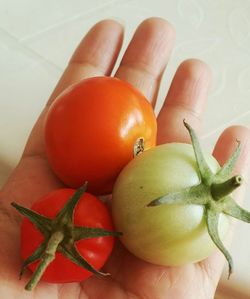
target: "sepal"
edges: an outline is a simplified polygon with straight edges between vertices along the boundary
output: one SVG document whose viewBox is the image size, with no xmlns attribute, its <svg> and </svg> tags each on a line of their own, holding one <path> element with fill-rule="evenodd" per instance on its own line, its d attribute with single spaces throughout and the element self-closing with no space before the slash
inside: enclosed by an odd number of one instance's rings
<svg viewBox="0 0 250 299">
<path fill-rule="evenodd" d="M 157 198 L 149 203 L 147 206 L 150 207 L 156 206 L 164 204 L 190 204 L 205 205 L 207 202 L 207 198 L 203 195 L 205 194 L 204 190 L 206 187 L 201 184 L 202 185 L 199 185 L 187 188 L 179 192 L 173 192 Z"/>
<path fill-rule="evenodd" d="M 250 223 L 250 212 L 246 210 L 241 207 L 229 196 L 226 199 L 226 203 L 224 209 L 223 208 L 223 213 L 235 218 L 244 222 Z"/>
<path fill-rule="evenodd" d="M 41 233 L 47 236 L 48 235 L 51 233 L 52 224 L 52 220 L 34 211 L 19 205 L 17 203 L 13 202 L 10 204 L 20 213 L 31 221 Z"/>
<path fill-rule="evenodd" d="M 99 271 L 96 269 L 81 256 L 74 245 L 69 246 L 65 246 L 61 245 L 58 249 L 61 253 L 74 263 L 81 267 L 85 268 L 87 270 L 92 273 L 97 275 L 104 276 L 111 275 L 108 273 L 106 273 Z"/>
<path fill-rule="evenodd" d="M 101 228 L 83 227 L 79 226 L 75 226 L 73 229 L 73 239 L 76 241 L 84 239 L 94 238 L 99 237 L 111 236 L 118 237 L 122 235 L 122 233 L 120 232 L 106 230 Z"/>
<path fill-rule="evenodd" d="M 219 218 L 220 214 L 214 209 L 209 207 L 205 209 L 206 213 L 206 220 L 208 232 L 211 238 L 214 243 L 223 254 L 225 257 L 228 263 L 229 268 L 228 277 L 229 278 L 233 271 L 233 262 L 232 258 L 230 254 L 223 244 L 220 238 L 218 230 Z"/>
<path fill-rule="evenodd" d="M 240 154 L 241 150 L 241 145 L 239 141 L 237 141 L 237 146 L 234 152 L 230 158 L 228 160 L 222 167 L 216 175 L 215 177 L 215 181 L 221 182 L 219 181 L 224 181 L 230 178 L 231 175 L 234 167 Z"/>
<path fill-rule="evenodd" d="M 22 264 L 21 269 L 19 275 L 19 279 L 21 279 L 24 272 L 28 266 L 32 263 L 41 259 L 41 257 L 46 248 L 46 246 L 47 242 L 45 240 L 33 253 L 33 254 L 26 259 Z"/>
<path fill-rule="evenodd" d="M 184 120 L 183 122 L 189 133 L 194 151 L 198 168 L 200 173 L 200 177 L 202 182 L 207 185 L 209 185 L 210 181 L 213 176 L 213 174 L 211 170 L 206 161 L 201 148 L 198 138 L 196 134 L 190 125 Z"/>
</svg>

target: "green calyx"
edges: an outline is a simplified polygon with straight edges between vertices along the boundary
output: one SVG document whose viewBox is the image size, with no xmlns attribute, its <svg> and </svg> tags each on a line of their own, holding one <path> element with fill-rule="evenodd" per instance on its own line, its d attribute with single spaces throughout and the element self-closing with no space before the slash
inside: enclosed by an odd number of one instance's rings
<svg viewBox="0 0 250 299">
<path fill-rule="evenodd" d="M 229 266 L 229 278 L 233 270 L 233 261 L 231 255 L 225 247 L 220 239 L 218 229 L 218 225 L 220 213 L 222 213 L 246 222 L 250 223 L 250 213 L 239 206 L 230 195 L 235 189 L 242 185 L 243 179 L 240 175 L 232 176 L 231 174 L 240 153 L 241 147 L 239 141 L 237 147 L 233 154 L 220 170 L 214 175 L 206 162 L 197 137 L 193 129 L 184 121 L 184 124 L 190 135 L 200 176 L 200 184 L 185 189 L 175 193 L 170 193 L 160 197 L 152 201 L 148 204 L 149 207 L 158 206 L 164 204 L 190 204 L 203 205 L 205 210 L 204 216 L 205 216 L 208 232 L 212 240 L 226 258 Z"/>
<path fill-rule="evenodd" d="M 44 236 L 44 240 L 38 248 L 23 262 L 20 274 L 20 279 L 28 265 L 36 261 L 40 261 L 35 272 L 33 274 L 31 278 L 25 287 L 26 290 L 32 290 L 37 284 L 48 266 L 55 258 L 55 253 L 59 252 L 76 264 L 95 274 L 103 276 L 109 275 L 108 273 L 104 273 L 99 271 L 89 264 L 79 253 L 75 245 L 75 242 L 83 239 L 94 238 L 104 236 L 119 236 L 120 233 L 99 228 L 83 227 L 74 225 L 73 220 L 73 216 L 75 208 L 80 199 L 86 190 L 87 186 L 86 182 L 85 185 L 78 189 L 59 212 L 53 220 L 31 210 L 12 202 L 12 206 L 24 216 L 28 218 Z"/>
</svg>

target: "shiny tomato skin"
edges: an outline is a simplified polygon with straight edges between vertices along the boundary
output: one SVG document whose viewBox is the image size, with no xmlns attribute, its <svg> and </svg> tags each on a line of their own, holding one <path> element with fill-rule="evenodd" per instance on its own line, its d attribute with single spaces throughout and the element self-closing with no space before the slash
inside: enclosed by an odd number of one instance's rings
<svg viewBox="0 0 250 299">
<path fill-rule="evenodd" d="M 216 248 L 208 233 L 204 215 L 204 210 L 203 206 L 197 205 L 181 205 L 167 204 L 154 207 L 146 207 L 150 202 L 159 197 L 172 192 L 177 192 L 200 183 L 200 178 L 192 146 L 188 144 L 175 143 L 171 143 L 154 147 L 141 154 L 128 164 L 119 175 L 113 190 L 112 211 L 115 228 L 123 232 L 123 234 L 120 239 L 127 249 L 138 257 L 148 262 L 161 265 L 174 266 L 178 266 L 199 261 L 209 256 Z M 222 239 L 228 228 L 228 218 L 223 214 L 221 214 L 219 225 L 219 232 Z M 210 155 L 206 154 L 205 157 L 211 169 L 215 173 L 219 168 L 219 163 Z"/>
<path fill-rule="evenodd" d="M 85 192 L 76 207 L 74 214 L 74 224 L 81 226 L 95 227 L 113 230 L 112 220 L 108 211 L 104 203 L 99 200 L 94 196 Z M 81 267 L 75 264 L 59 252 L 56 252 L 56 257 L 48 267 L 42 277 L 43 281 L 54 283 L 77 282 L 85 279 L 92 275 L 92 273 Z M 114 237 L 110 236 L 101 237 L 81 240 L 76 243 L 76 247 L 81 256 L 82 256 L 93 266 L 97 269 L 100 269 L 105 263 L 112 251 L 114 243 Z M 58 189 L 44 197 L 32 206 L 32 210 L 33 210 L 49 218 L 53 219 L 60 210 L 65 204 L 68 199 L 74 194 L 75 190 L 73 189 Z M 26 218 L 22 221 L 21 232 L 21 256 L 23 260 L 30 256 L 40 245 L 44 238 L 38 229 Z M 34 262 L 28 266 L 34 272 L 39 262 Z"/>
<path fill-rule="evenodd" d="M 48 113 L 45 125 L 45 143 L 47 155 L 50 164 L 57 176 L 68 186 L 73 188 L 77 188 L 82 185 L 84 181 L 88 181 L 88 190 L 94 194 L 107 194 L 111 192 L 115 180 L 120 171 L 129 161 L 133 159 L 133 148 L 138 138 L 143 137 L 145 144 L 145 149 L 153 147 L 156 141 L 156 119 L 152 107 L 142 94 L 129 84 L 116 78 L 106 77 L 96 77 L 85 79 L 69 88 L 58 97 L 52 105 Z"/>
</svg>

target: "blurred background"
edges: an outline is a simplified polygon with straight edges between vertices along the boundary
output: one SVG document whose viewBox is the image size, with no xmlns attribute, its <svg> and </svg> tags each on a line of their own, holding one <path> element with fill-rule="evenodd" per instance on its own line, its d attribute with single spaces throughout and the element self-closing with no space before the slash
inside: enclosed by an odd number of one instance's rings
<svg viewBox="0 0 250 299">
<path fill-rule="evenodd" d="M 188 58 L 200 58 L 210 65 L 213 75 L 213 80 L 203 126 L 202 143 L 205 148 L 212 150 L 213 146 L 223 129 L 230 125 L 239 124 L 250 127 L 250 0 L 244 0 L 129 0 L 0 0 L 0 185 L 2 185 L 18 161 L 32 126 L 62 73 L 73 51 L 86 32 L 97 22 L 106 18 L 112 18 L 122 23 L 125 27 L 125 41 L 120 57 L 124 51 L 135 29 L 143 19 L 153 16 L 165 17 L 176 28 L 177 36 L 176 45 L 163 79 L 163 83 L 159 95 L 159 103 L 155 110 L 158 112 L 174 73 L 181 61 Z M 231 249 L 235 263 L 235 271 L 229 282 L 226 277 L 226 266 L 216 298 L 238 299 L 250 298 L 250 239 L 245 237 L 250 235 L 250 228 L 245 224 L 238 224 L 233 244 Z M 250 210 L 250 199 L 244 206 Z"/>
</svg>

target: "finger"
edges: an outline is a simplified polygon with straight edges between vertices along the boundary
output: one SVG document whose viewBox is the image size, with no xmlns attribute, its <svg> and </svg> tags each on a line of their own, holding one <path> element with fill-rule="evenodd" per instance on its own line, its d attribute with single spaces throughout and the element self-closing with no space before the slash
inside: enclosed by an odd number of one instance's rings
<svg viewBox="0 0 250 299">
<path fill-rule="evenodd" d="M 242 147 L 241 151 L 240 156 L 235 167 L 235 173 L 240 173 L 247 177 L 248 177 L 249 167 L 249 163 L 250 163 L 249 159 L 250 143 L 250 131 L 248 128 L 241 126 L 233 126 L 226 129 L 219 138 L 215 146 L 213 154 L 222 166 L 226 162 L 233 153 L 237 145 L 237 141 L 239 141 Z"/>
<path fill-rule="evenodd" d="M 241 126 L 233 126 L 228 128 L 222 133 L 217 142 L 215 146 L 213 154 L 220 164 L 223 165 L 231 156 L 236 148 L 237 144 L 236 141 L 240 141 L 242 148 L 240 155 L 238 159 L 234 170 L 235 174 L 239 174 L 243 176 L 245 182 L 234 194 L 234 199 L 241 204 L 243 202 L 245 194 L 247 182 L 249 179 L 250 154 L 249 156 L 250 148 L 250 131 L 248 128 Z M 225 263 L 225 259 L 220 252 L 216 252 L 216 253 L 207 259 L 203 262 L 201 264 L 209 275 L 210 278 L 214 281 L 214 285 L 216 285 L 221 275 L 222 270 Z M 234 231 L 234 226 L 227 237 L 223 242 L 228 249 L 232 240 L 232 236 Z"/>
<path fill-rule="evenodd" d="M 126 51 L 119 67 L 116 73 L 116 76 L 123 80 L 128 81 L 142 92 L 150 102 L 154 103 L 156 99 L 161 78 L 167 63 L 174 44 L 175 34 L 173 27 L 166 21 L 160 18 L 149 18 L 141 23 L 137 29 Z"/>
<path fill-rule="evenodd" d="M 208 66 L 202 61 L 195 59 L 191 59 L 183 62 L 177 70 L 164 103 L 158 116 L 158 143 L 160 144 L 170 142 L 190 142 L 188 133 L 183 124 L 183 118 L 197 131 L 201 125 L 201 120 L 205 104 L 207 99 L 209 87 L 211 80 L 211 72 Z"/>
<path fill-rule="evenodd" d="M 244 180 L 243 185 L 239 189 L 234 192 L 234 196 L 237 201 L 242 202 L 244 195 L 245 189 L 247 184 L 245 183 L 249 180 L 250 162 L 250 154 L 249 156 L 250 148 L 250 131 L 248 128 L 241 126 L 233 126 L 228 128 L 222 133 L 217 142 L 214 149 L 213 154 L 220 164 L 220 165 L 224 165 L 229 158 L 231 157 L 237 146 L 239 141 L 241 145 L 241 150 L 239 158 L 238 158 L 235 166 L 232 175 L 238 174 L 242 176 Z"/>
<path fill-rule="evenodd" d="M 42 113 L 33 129 L 25 149 L 24 155 L 37 155 L 35 154 L 44 155 L 43 132 L 43 121 L 48 109 L 48 108 L 55 98 L 66 88 L 70 85 L 79 81 L 84 78 L 101 75 L 109 75 L 111 72 L 121 48 L 123 36 L 123 29 L 120 24 L 112 20 L 105 20 L 96 24 L 87 34 L 83 39 L 76 50 L 71 59 L 68 66 L 63 74 L 51 96 L 46 107 Z"/>
<path fill-rule="evenodd" d="M 90 77 L 101 75 L 110 75 L 122 45 L 123 35 L 123 28 L 120 23 L 113 20 L 105 20 L 96 24 L 86 35 L 81 42 L 70 60 L 69 64 L 51 96 L 49 101 L 51 101 L 68 86 L 79 81 L 79 80 Z"/>
</svg>

